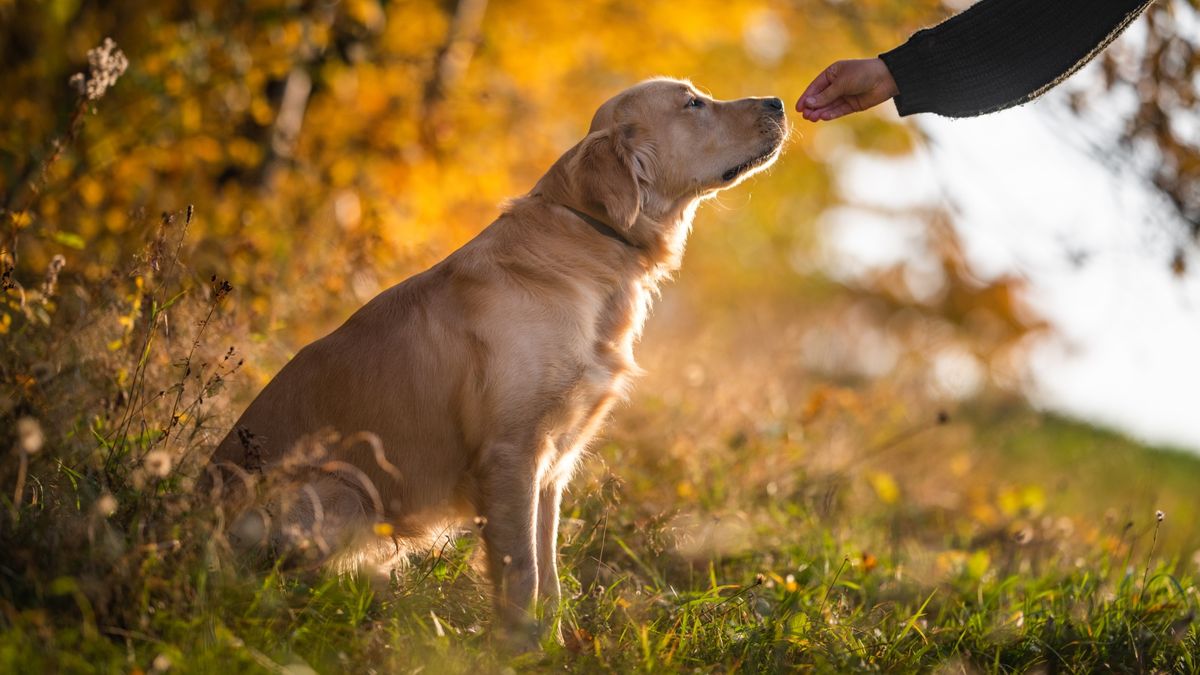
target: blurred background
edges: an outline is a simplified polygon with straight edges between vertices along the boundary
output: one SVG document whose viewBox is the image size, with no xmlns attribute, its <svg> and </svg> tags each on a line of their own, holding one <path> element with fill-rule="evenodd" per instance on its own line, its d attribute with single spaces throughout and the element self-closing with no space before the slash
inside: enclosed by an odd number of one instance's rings
<svg viewBox="0 0 1200 675">
<path fill-rule="evenodd" d="M 600 2 L 246 2 L 8 2 L 0 3 L 6 90 L 0 109 L 0 183 L 19 237 L 17 279 L 34 286 L 55 254 L 66 257 L 62 278 L 104 278 L 141 248 L 158 213 L 195 205 L 186 264 L 198 278 L 227 277 L 237 291 L 229 311 L 248 334 L 246 391 L 259 387 L 295 349 L 331 329 L 373 294 L 438 260 L 492 221 L 504 198 L 520 194 L 585 131 L 592 111 L 611 94 L 650 75 L 686 76 L 719 98 L 775 94 L 791 102 L 820 68 L 837 58 L 874 55 L 969 2 L 701 2 L 688 4 Z M 1148 440 L 1200 450 L 1200 427 L 1193 418 L 1200 377 L 1200 295 L 1192 266 L 1200 224 L 1195 77 L 1199 34 L 1194 3 L 1160 1 L 1105 56 L 1040 102 L 988 118 L 956 122 L 926 116 L 901 123 L 891 106 L 820 128 L 799 120 L 788 154 L 771 173 L 703 208 L 679 282 L 667 290 L 649 339 L 695 347 L 687 336 L 746 324 L 746 316 L 772 316 L 762 332 L 786 331 L 808 381 L 863 382 L 911 375 L 925 381 L 922 395 L 953 405 L 992 394 L 1013 396 Z M 81 68 L 88 50 L 111 35 L 129 57 L 129 71 L 86 122 L 74 147 L 51 166 L 44 191 L 25 209 L 22 194 L 73 108 L 68 76 Z M 756 351 L 763 335 L 742 335 L 738 349 Z"/>
<path fill-rule="evenodd" d="M 934 603 L 953 624 L 937 653 L 971 649 L 956 627 L 984 591 L 1007 599 L 1010 575 L 1026 575 L 1048 604 L 1077 569 L 1100 626 L 1113 596 L 1138 612 L 1155 555 L 1181 575 L 1200 563 L 1195 486 L 1200 477 L 1200 114 L 1200 24 L 1197 0 L 1160 0 L 1096 61 L 1036 103 L 980 119 L 898 118 L 892 105 L 821 126 L 798 119 L 786 153 L 772 170 L 702 206 L 678 280 L 665 286 L 637 355 L 647 373 L 590 456 L 564 506 L 564 582 L 569 590 L 618 589 L 602 600 L 580 593 L 579 617 L 598 655 L 613 601 L 636 628 L 611 635 L 677 635 L 673 607 L 709 583 L 747 583 L 762 571 L 789 632 L 818 642 L 846 627 L 846 641 L 876 634 L 891 659 L 932 597 L 927 589 L 960 585 Z M 961 0 L 703 0 L 681 3 L 606 0 L 280 1 L 0 0 L 0 249 L 0 440 L 17 449 L 0 467 L 7 518 L 0 529 L 2 606 L 35 607 L 66 578 L 77 579 L 97 618 L 189 645 L 192 615 L 222 609 L 186 593 L 212 569 L 209 537 L 161 530 L 203 459 L 255 393 L 303 345 L 327 333 L 378 292 L 433 264 L 478 233 L 585 133 L 594 109 L 614 93 L 651 75 L 689 78 L 717 98 L 780 95 L 789 105 L 832 60 L 875 55 L 971 3 Z M 1038 664 L 1041 639 L 1079 646 L 1060 619 L 1082 604 L 1037 615 L 998 599 L 977 633 L 988 663 L 994 642 L 1022 644 L 1011 663 Z M 452 602 L 432 591 L 413 622 L 438 613 L 471 636 L 488 603 L 473 589 Z M 120 77 L 101 97 L 77 94 L 71 75 L 103 71 Z M 269 653 L 308 649 L 273 628 L 246 639 Z M 319 624 L 312 658 L 334 659 L 346 636 Z M 724 640 L 723 632 L 681 648 L 701 653 Z M 364 643 L 350 658 L 376 664 L 379 651 Z M 88 54 L 112 37 L 128 65 L 109 52 Z M 1145 559 L 1140 597 L 1128 562 Z M 1177 607 L 1166 602 L 1156 620 L 1174 627 Z M 751 628 L 775 608 L 737 614 Z M 317 621 L 318 614 L 279 614 L 277 621 Z M 796 592 L 812 622 L 795 624 Z M 1185 649 L 1163 628 L 1162 650 Z M 28 629 L 50 642 L 35 613 Z M 400 624 L 396 645 L 416 634 Z"/>
</svg>

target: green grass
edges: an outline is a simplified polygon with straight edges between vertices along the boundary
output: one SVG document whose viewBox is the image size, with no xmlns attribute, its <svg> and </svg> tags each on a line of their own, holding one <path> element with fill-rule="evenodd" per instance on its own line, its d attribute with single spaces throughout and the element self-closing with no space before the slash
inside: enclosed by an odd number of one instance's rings
<svg viewBox="0 0 1200 675">
<path fill-rule="evenodd" d="M 653 324 L 640 353 L 648 372 L 576 476 L 564 501 L 561 552 L 564 642 L 516 655 L 493 640 L 489 590 L 478 569 L 477 541 L 467 534 L 386 578 L 281 573 L 230 555 L 215 515 L 192 508 L 186 479 L 227 427 L 231 406 L 222 385 L 243 363 L 225 343 L 203 344 L 223 297 L 218 286 L 172 307 L 153 305 L 116 346 L 83 346 L 78 365 L 21 394 L 46 428 L 45 448 L 29 456 L 27 480 L 9 460 L 0 471 L 0 672 L 500 672 L 850 671 L 1027 672 L 1197 672 L 1196 565 L 1200 457 L 1143 446 L 1112 433 L 1030 410 L 1016 398 L 992 390 L 949 410 L 929 394 L 924 358 L 914 350 L 880 380 L 860 381 L 809 372 L 795 346 L 812 316 L 766 317 L 751 307 L 708 308 L 701 322 L 676 308 L 673 321 Z M 18 374 L 73 348 L 69 326 L 52 331 L 29 323 L 12 346 Z M 171 458 L 173 470 L 160 477 L 144 462 L 152 451 Z M 168 281 L 156 281 L 151 297 L 171 298 Z M 170 310 L 173 325 L 193 328 L 166 332 L 158 316 Z M 112 316 L 125 316 L 127 296 L 117 293 Z M 97 407 L 106 398 L 135 404 Z"/>
<path fill-rule="evenodd" d="M 176 527 L 180 545 L 118 552 L 109 562 L 55 561 L 50 567 L 80 568 L 77 575 L 15 577 L 7 561 L 1 602 L 0 669 L 6 672 L 150 672 L 167 664 L 182 672 L 374 672 L 553 671 L 779 670 L 1000 672 L 1197 671 L 1198 641 L 1190 553 L 1189 486 L 1200 484 L 1200 462 L 1191 457 L 1152 450 L 1081 425 L 1014 409 L 982 407 L 965 413 L 971 423 L 952 423 L 922 433 L 966 436 L 977 467 L 989 466 L 987 480 L 965 479 L 945 489 L 966 495 L 983 484 L 993 488 L 981 501 L 948 508 L 889 461 L 890 481 L 878 464 L 831 473 L 813 468 L 803 448 L 774 429 L 715 440 L 699 474 L 685 469 L 628 432 L 638 416 L 632 407 L 621 415 L 615 440 L 590 461 L 567 501 L 563 555 L 567 646 L 547 642 L 540 651 L 515 656 L 494 645 L 488 627 L 490 611 L 486 588 L 474 566 L 475 542 L 469 535 L 384 582 L 355 577 L 293 576 L 245 569 L 214 552 L 199 523 Z M 1113 489 L 1154 484 L 1153 497 L 1174 505 L 1159 525 L 1138 489 Z M 1114 508 L 1135 510 L 1135 522 L 1087 523 L 1088 517 Z M 755 463 L 767 463 L 794 476 L 761 484 Z M 927 448 L 918 435 L 898 449 L 899 453 Z M 95 575 L 106 568 L 119 583 L 100 592 L 111 580 Z"/>
</svg>

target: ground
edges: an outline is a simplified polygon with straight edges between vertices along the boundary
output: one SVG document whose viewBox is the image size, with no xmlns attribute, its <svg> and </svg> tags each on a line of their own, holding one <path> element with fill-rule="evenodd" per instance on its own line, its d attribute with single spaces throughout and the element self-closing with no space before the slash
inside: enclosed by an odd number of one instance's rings
<svg viewBox="0 0 1200 675">
<path fill-rule="evenodd" d="M 995 393 L 944 407 L 899 376 L 876 382 L 803 378 L 791 324 L 777 319 L 765 333 L 760 320 L 746 314 L 733 330 L 696 330 L 685 317 L 652 326 L 641 355 L 648 372 L 585 462 L 565 501 L 562 549 L 564 646 L 548 640 L 540 650 L 515 655 L 493 639 L 486 585 L 475 565 L 477 540 L 468 533 L 416 559 L 391 579 L 275 572 L 225 557 L 202 535 L 210 525 L 195 515 L 170 529 L 176 536 L 131 548 L 131 535 L 116 525 L 126 513 L 63 528 L 92 542 L 69 550 L 110 562 L 58 560 L 53 567 L 72 574 L 15 577 L 7 563 L 0 669 L 8 672 L 159 671 L 373 672 L 754 670 L 1001 672 L 1190 672 L 1199 668 L 1193 552 L 1200 546 L 1194 523 L 1200 460 L 1033 410 L 1016 397 Z M 174 500 L 168 488 L 144 499 Z M 756 349 L 744 349 L 747 333 L 758 335 Z"/>
</svg>

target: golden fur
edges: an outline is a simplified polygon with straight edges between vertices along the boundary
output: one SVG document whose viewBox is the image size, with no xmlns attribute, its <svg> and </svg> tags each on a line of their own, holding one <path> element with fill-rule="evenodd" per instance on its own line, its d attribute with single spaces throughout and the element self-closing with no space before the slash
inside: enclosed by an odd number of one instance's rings
<svg viewBox="0 0 1200 675">
<path fill-rule="evenodd" d="M 333 333 L 302 349 L 254 400 L 213 456 L 206 485 L 231 497 L 233 484 L 283 477 L 285 489 L 259 504 L 267 515 L 260 534 L 278 549 L 293 550 L 309 543 L 324 563 L 349 550 L 404 551 L 403 545 L 448 524 L 479 516 L 498 610 L 507 627 L 528 623 L 537 597 L 553 604 L 559 593 L 555 545 L 561 494 L 581 454 L 637 370 L 632 353 L 658 283 L 677 268 L 698 202 L 776 160 L 787 130 L 779 99 L 712 100 L 682 81 L 655 79 L 622 92 L 598 109 L 587 137 L 564 154 L 528 194 L 511 202 L 496 221 L 438 265 L 379 294 Z M 612 227 L 609 236 L 572 209 Z"/>
</svg>

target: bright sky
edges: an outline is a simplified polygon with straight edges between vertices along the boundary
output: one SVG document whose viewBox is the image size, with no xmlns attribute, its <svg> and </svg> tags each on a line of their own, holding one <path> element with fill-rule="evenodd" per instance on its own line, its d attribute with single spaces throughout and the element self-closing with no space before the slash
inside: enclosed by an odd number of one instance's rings
<svg viewBox="0 0 1200 675">
<path fill-rule="evenodd" d="M 1146 441 L 1200 451 L 1200 272 L 1194 244 L 1190 249 L 1191 268 L 1182 279 L 1170 273 L 1171 252 L 1186 239 L 1181 228 L 1171 222 L 1169 209 L 1144 187 L 1118 154 L 1108 158 L 1109 168 L 1088 149 L 1119 116 L 1103 112 L 1083 123 L 1065 111 L 1060 91 L 1033 104 L 981 118 L 949 120 L 930 115 L 909 118 L 932 138 L 911 158 L 896 160 L 858 155 L 844 159 L 842 188 L 849 202 L 887 208 L 934 203 L 950 208 L 973 268 L 983 276 L 1011 273 L 1029 280 L 1028 303 L 1057 329 L 1054 335 L 1036 342 L 1031 351 L 1032 385 L 1028 393 L 1033 403 L 1114 428 Z M 862 211 L 833 219 L 831 239 L 842 268 L 894 262 L 918 254 L 919 225 Z M 1096 74 L 1091 66 L 1078 74 L 1072 86 L 1087 86 Z M 1115 110 L 1129 103 L 1118 98 L 1110 102 Z M 1124 42 L 1139 40 L 1136 30 Z"/>
</svg>

